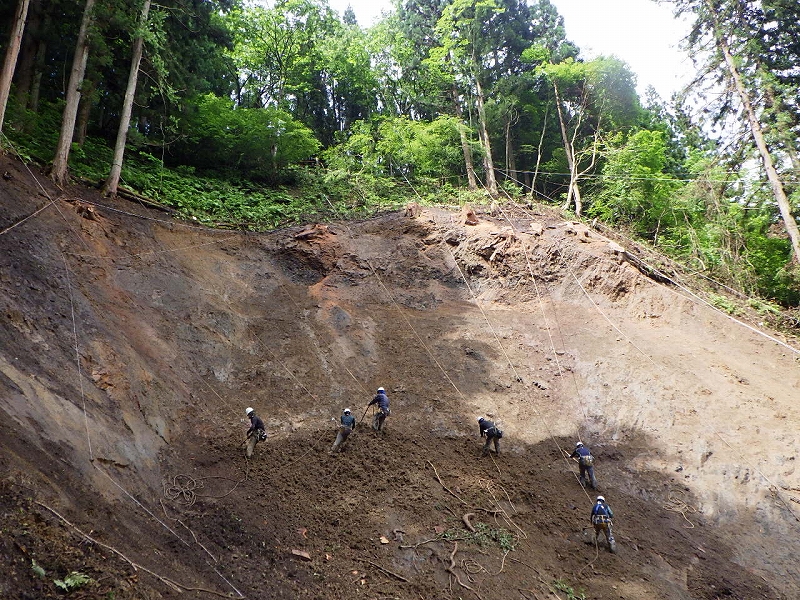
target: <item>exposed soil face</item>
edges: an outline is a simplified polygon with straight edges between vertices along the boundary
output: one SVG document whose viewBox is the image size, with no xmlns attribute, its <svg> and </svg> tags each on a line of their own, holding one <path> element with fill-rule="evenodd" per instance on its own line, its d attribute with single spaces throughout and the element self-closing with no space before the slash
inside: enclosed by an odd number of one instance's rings
<svg viewBox="0 0 800 600">
<path fill-rule="evenodd" d="M 72 598 L 452 598 L 511 599 L 566 598 L 569 587 L 591 599 L 799 598 L 800 592 L 796 435 L 800 374 L 797 352 L 717 313 L 679 287 L 653 281 L 635 267 L 639 253 L 543 208 L 478 212 L 479 225 L 464 225 L 460 213 L 443 210 L 384 214 L 367 221 L 300 227 L 264 234 L 206 230 L 127 202 L 106 200 L 80 187 L 61 193 L 19 164 L 0 157 L 0 299 L 0 515 L 1 598 L 63 597 L 57 584 L 75 570 L 93 579 L 69 593 Z M 595 545 L 588 517 L 595 492 L 580 489 L 575 463 L 564 458 L 579 438 L 593 449 L 600 489 L 614 510 L 618 555 Z M 360 419 L 376 388 L 385 385 L 393 405 L 383 434 L 371 431 L 368 410 L 342 453 L 330 454 L 339 415 L 346 405 Z M 264 418 L 269 435 L 248 462 L 242 454 L 247 405 Z M 487 413 L 504 429 L 500 455 L 482 458 L 476 418 Z"/>
</svg>

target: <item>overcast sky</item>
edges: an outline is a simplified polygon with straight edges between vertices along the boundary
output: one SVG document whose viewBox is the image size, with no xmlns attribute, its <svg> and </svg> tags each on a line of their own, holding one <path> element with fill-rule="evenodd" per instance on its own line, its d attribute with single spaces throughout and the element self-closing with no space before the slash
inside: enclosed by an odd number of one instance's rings
<svg viewBox="0 0 800 600">
<path fill-rule="evenodd" d="M 641 96 L 648 85 L 652 85 L 664 100 L 668 100 L 672 93 L 688 80 L 692 72 L 691 62 L 677 47 L 689 27 L 675 20 L 669 7 L 656 4 L 653 0 L 551 0 L 565 20 L 567 37 L 581 48 L 581 57 L 592 58 L 598 55 L 614 55 L 628 63 L 637 76 L 638 88 Z M 392 8 L 391 0 L 329 0 L 331 7 L 342 14 L 348 5 L 352 6 L 360 26 L 370 26 L 383 12 Z"/>
</svg>

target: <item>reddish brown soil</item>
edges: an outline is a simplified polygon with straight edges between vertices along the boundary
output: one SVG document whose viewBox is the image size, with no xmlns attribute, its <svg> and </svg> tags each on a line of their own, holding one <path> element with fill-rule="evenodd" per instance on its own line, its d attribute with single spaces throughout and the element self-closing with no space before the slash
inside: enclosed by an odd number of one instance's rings
<svg viewBox="0 0 800 600">
<path fill-rule="evenodd" d="M 416 218 L 393 212 L 364 221 L 254 234 L 211 230 L 173 221 L 163 213 L 77 187 L 59 193 L 38 173 L 2 157 L 0 232 L 0 528 L 0 598 L 63 597 L 55 582 L 76 570 L 94 580 L 69 594 L 69 598 L 431 598 L 530 599 L 579 597 L 640 599 L 797 598 L 800 591 L 796 458 L 793 444 L 800 386 L 796 353 L 716 313 L 681 290 L 648 279 L 602 237 L 542 208 L 489 215 L 479 210 L 480 226 L 464 227 L 457 212 L 426 209 Z M 594 449 L 601 489 L 616 513 L 617 556 L 595 546 L 587 525 L 592 499 L 577 483 L 575 464 L 563 458 L 578 436 Z M 379 384 L 388 389 L 393 411 L 381 436 L 361 423 L 342 454 L 328 454 L 339 412 L 349 405 L 358 418 Z M 253 406 L 266 422 L 270 437 L 248 462 L 243 458 L 244 407 Z M 489 413 L 506 431 L 499 457 L 481 458 L 476 417 Z M 479 533 L 469 533 L 461 517 L 469 512 Z M 527 234 L 533 222 L 543 225 L 541 234 Z"/>
</svg>

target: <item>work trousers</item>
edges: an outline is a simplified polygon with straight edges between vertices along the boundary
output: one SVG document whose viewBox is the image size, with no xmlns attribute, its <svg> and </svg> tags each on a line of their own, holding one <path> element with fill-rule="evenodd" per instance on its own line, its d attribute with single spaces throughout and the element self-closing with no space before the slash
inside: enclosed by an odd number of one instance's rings
<svg viewBox="0 0 800 600">
<path fill-rule="evenodd" d="M 596 542 L 599 541 L 599 537 L 601 532 L 605 535 L 606 540 L 610 550 L 615 541 L 613 536 L 612 529 L 612 523 L 609 521 L 606 522 L 602 522 L 594 523 L 595 535 Z"/>
<path fill-rule="evenodd" d="M 580 481 L 581 485 L 585 487 L 587 478 L 588 478 L 589 484 L 592 489 L 597 489 L 597 483 L 595 478 L 593 466 L 586 466 L 579 463 L 580 475 Z"/>
<path fill-rule="evenodd" d="M 253 457 L 252 456 L 255 448 L 258 442 L 260 441 L 262 434 L 260 430 L 255 431 L 248 437 L 246 447 L 246 454 L 247 458 Z"/>
<path fill-rule="evenodd" d="M 336 439 L 333 445 L 331 450 L 336 451 L 338 447 L 341 452 L 344 446 L 343 445 L 352 431 L 352 428 L 345 426 L 340 426 Z"/>
<path fill-rule="evenodd" d="M 383 410 L 379 410 L 373 417 L 372 428 L 377 431 L 381 431 L 383 425 L 385 420 L 389 413 L 389 411 L 384 412 Z"/>
<path fill-rule="evenodd" d="M 485 456 L 489 454 L 490 450 L 490 446 L 493 441 L 494 445 L 495 453 L 499 455 L 499 437 L 487 435 L 485 443 L 483 449 L 482 455 Z"/>
</svg>

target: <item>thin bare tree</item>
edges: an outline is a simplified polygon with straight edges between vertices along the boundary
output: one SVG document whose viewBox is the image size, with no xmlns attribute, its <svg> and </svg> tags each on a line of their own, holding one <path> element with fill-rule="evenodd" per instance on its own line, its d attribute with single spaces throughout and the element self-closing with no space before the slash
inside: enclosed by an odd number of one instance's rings
<svg viewBox="0 0 800 600">
<path fill-rule="evenodd" d="M 151 0 L 145 0 L 140 15 L 136 36 L 134 40 L 131 64 L 115 147 L 110 173 L 103 187 L 103 194 L 107 196 L 116 196 L 118 188 L 123 162 L 124 153 L 138 79 L 139 68 L 143 52 L 144 34 L 147 24 L 151 4 Z"/>
<path fill-rule="evenodd" d="M 492 154 L 491 144 L 486 124 L 486 117 L 484 105 L 484 94 L 479 74 L 475 74 L 474 81 L 476 94 L 475 99 L 478 116 L 478 127 L 479 139 L 484 149 L 483 160 L 486 179 L 486 187 L 488 192 L 494 199 L 498 194 L 498 190 L 493 161 Z M 477 59 L 473 58 L 473 60 L 477 65 Z M 479 70 L 475 67 L 475 71 Z"/>
</svg>

